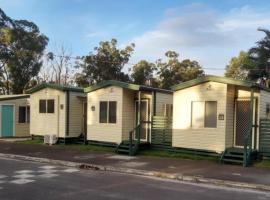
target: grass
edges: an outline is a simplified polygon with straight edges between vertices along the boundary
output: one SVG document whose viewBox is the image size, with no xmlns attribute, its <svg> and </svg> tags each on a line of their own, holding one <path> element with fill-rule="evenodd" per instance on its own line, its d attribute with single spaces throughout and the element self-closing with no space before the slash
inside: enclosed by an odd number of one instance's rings
<svg viewBox="0 0 270 200">
<path fill-rule="evenodd" d="M 161 157 L 174 158 L 179 159 L 196 160 L 205 160 L 214 161 L 218 161 L 219 159 L 218 157 L 206 156 L 197 155 L 184 153 L 177 152 L 173 152 L 158 150 L 145 150 L 140 152 L 139 151 L 139 155 L 150 156 Z"/>
<path fill-rule="evenodd" d="M 18 141 L 15 143 L 25 144 L 29 144 L 38 145 L 43 144 L 43 140 L 27 140 L 23 141 Z"/>
<path fill-rule="evenodd" d="M 253 165 L 256 167 L 270 168 L 270 160 L 262 160 L 262 161 L 255 164 Z"/>
<path fill-rule="evenodd" d="M 109 147 L 99 146 L 95 145 L 91 145 L 75 144 L 59 144 L 57 145 L 53 145 L 54 148 L 64 149 L 68 150 L 73 149 L 71 150 L 86 151 L 104 152 L 114 152 L 115 150 L 115 148 Z M 45 145 L 44 145 L 43 140 L 29 140 L 25 141 L 19 141 L 16 143 L 25 144 L 36 145 L 40 145 L 47 146 Z"/>
</svg>

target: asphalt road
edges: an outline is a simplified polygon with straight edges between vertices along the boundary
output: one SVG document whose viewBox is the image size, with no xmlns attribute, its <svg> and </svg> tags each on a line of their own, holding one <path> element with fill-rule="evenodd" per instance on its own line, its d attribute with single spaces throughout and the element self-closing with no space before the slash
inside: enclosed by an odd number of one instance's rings
<svg viewBox="0 0 270 200">
<path fill-rule="evenodd" d="M 159 179 L 105 172 L 96 171 L 80 170 L 58 166 L 15 160 L 0 158 L 0 200 L 37 200 L 63 199 L 67 200 L 72 199 L 76 200 L 85 199 L 152 199 L 159 200 L 172 199 L 195 200 L 231 200 L 235 199 L 240 200 L 266 200 L 270 199 L 270 193 L 260 192 L 256 191 L 217 187 L 206 185 L 200 185 L 185 183 L 181 183 L 173 181 L 166 181 Z"/>
</svg>

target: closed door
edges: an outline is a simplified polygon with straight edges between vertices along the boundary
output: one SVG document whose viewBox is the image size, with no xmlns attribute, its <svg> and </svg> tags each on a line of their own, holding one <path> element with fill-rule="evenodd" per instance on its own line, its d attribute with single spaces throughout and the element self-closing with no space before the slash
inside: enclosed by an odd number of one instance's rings
<svg viewBox="0 0 270 200">
<path fill-rule="evenodd" d="M 142 141 L 146 141 L 147 140 L 147 136 L 149 131 L 149 105 L 148 100 L 141 100 L 141 106 L 140 104 L 141 109 L 140 114 L 140 122 L 139 119 L 138 115 L 139 113 L 139 101 L 136 101 L 135 107 L 136 113 L 136 124 L 141 124 L 140 134 L 140 138 Z M 137 139 L 137 133 L 135 136 L 135 139 Z"/>
<path fill-rule="evenodd" d="M 250 117 L 251 113 L 250 108 L 250 101 L 244 100 L 237 100 L 236 103 L 236 125 L 235 142 L 235 146 L 244 146 L 244 142 L 245 136 L 249 130 L 250 126 Z"/>
<path fill-rule="evenodd" d="M 12 105 L 2 105 L 1 126 L 1 131 L 2 137 L 9 137 L 13 136 L 14 128 L 14 106 Z"/>
</svg>

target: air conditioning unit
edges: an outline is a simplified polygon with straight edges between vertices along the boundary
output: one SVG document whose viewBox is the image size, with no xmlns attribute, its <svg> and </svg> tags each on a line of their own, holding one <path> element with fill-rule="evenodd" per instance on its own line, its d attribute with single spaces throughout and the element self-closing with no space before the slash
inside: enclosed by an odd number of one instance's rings
<svg viewBox="0 0 270 200">
<path fill-rule="evenodd" d="M 58 139 L 56 135 L 44 135 L 44 143 L 46 144 L 50 144 L 51 145 L 56 144 Z"/>
</svg>

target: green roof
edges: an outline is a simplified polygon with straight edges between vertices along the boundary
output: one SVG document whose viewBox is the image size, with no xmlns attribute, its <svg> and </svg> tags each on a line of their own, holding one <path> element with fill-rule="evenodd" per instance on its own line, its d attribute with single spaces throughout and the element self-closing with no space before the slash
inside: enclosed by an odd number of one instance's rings
<svg viewBox="0 0 270 200">
<path fill-rule="evenodd" d="M 84 89 L 84 92 L 88 93 L 103 88 L 111 86 L 115 86 L 119 87 L 136 91 L 154 91 L 164 93 L 172 93 L 172 91 L 170 90 L 168 90 L 157 88 L 141 85 L 133 84 L 119 81 L 113 80 L 107 80 L 109 81 L 104 81 L 98 84 L 91 86 L 88 87 Z"/>
<path fill-rule="evenodd" d="M 42 84 L 35 86 L 34 87 L 27 90 L 26 92 L 27 94 L 31 94 L 41 90 L 45 88 L 49 88 L 58 90 L 63 91 L 81 92 L 84 92 L 84 89 L 83 88 L 70 86 L 58 84 L 46 83 L 42 83 Z"/>
<path fill-rule="evenodd" d="M 31 96 L 28 94 L 20 94 L 16 95 L 0 95 L 0 101 L 12 100 L 19 99 L 28 98 Z"/>
<path fill-rule="evenodd" d="M 264 86 L 263 86 L 251 81 L 247 81 L 232 79 L 233 78 L 222 77 L 210 75 L 206 75 L 206 76 L 199 77 L 199 78 L 188 81 L 175 85 L 170 88 L 174 91 L 175 91 L 183 89 L 197 85 L 207 82 L 211 82 L 209 81 L 215 82 L 240 86 L 251 88 L 255 88 L 264 90 L 269 91 L 270 91 L 270 89 Z"/>
</svg>

